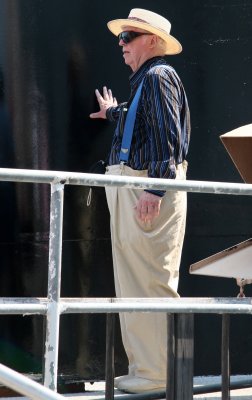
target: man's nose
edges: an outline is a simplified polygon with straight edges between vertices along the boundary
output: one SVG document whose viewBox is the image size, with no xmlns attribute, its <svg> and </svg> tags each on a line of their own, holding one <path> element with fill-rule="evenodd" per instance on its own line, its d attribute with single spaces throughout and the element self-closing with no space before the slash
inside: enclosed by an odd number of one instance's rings
<svg viewBox="0 0 252 400">
<path fill-rule="evenodd" d="M 121 38 L 119 41 L 119 46 L 124 46 L 126 44 Z"/>
</svg>

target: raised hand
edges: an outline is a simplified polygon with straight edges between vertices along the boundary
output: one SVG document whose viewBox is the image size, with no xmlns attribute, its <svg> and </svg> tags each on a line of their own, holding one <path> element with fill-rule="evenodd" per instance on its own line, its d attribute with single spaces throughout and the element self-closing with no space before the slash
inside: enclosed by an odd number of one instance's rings
<svg viewBox="0 0 252 400">
<path fill-rule="evenodd" d="M 90 114 L 90 118 L 101 118 L 106 119 L 106 111 L 109 107 L 113 106 L 117 106 L 117 101 L 115 97 L 113 97 L 112 91 L 105 86 L 103 88 L 103 94 L 102 96 L 98 89 L 95 90 L 96 97 L 100 107 L 100 111 L 93 113 Z"/>
</svg>

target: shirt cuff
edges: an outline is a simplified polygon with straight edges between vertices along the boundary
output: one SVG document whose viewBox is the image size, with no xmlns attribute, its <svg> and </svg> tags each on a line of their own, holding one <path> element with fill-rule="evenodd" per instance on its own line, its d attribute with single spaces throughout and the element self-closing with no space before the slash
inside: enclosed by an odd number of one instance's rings
<svg viewBox="0 0 252 400">
<path fill-rule="evenodd" d="M 106 118 L 110 121 L 115 121 L 115 118 L 113 116 L 113 112 L 115 107 L 109 107 L 106 111 Z"/>
<path fill-rule="evenodd" d="M 127 103 L 125 102 L 116 106 L 112 106 L 107 109 L 106 112 L 106 117 L 109 121 L 113 122 L 118 120 L 121 109 L 127 106 Z"/>
<path fill-rule="evenodd" d="M 164 190 L 151 190 L 145 189 L 146 192 L 153 194 L 159 197 L 163 197 L 165 195 L 166 191 Z"/>
</svg>

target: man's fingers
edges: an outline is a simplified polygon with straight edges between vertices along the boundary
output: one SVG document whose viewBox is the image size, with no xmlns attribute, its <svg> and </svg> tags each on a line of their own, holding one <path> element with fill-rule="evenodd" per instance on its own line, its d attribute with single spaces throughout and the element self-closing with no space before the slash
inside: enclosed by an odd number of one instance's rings
<svg viewBox="0 0 252 400">
<path fill-rule="evenodd" d="M 103 89 L 103 97 L 105 101 L 108 101 L 109 100 L 109 96 L 108 91 L 106 86 L 104 86 Z"/>
<path fill-rule="evenodd" d="M 106 114 L 104 110 L 101 110 L 101 111 L 94 113 L 92 113 L 88 116 L 93 119 L 98 118 L 106 119 Z"/>
<path fill-rule="evenodd" d="M 137 218 L 143 222 L 147 222 L 149 221 L 151 222 L 154 218 L 158 216 L 160 212 L 161 200 L 160 198 L 154 195 L 144 192 L 140 197 L 138 203 L 137 201 L 136 210 Z"/>
<path fill-rule="evenodd" d="M 140 203 L 137 211 L 138 217 L 141 221 L 145 221 L 153 219 L 154 215 L 153 214 L 153 207 L 147 203 Z"/>
<path fill-rule="evenodd" d="M 91 119 L 92 117 L 94 119 L 95 118 L 99 118 L 99 113 L 92 113 L 89 115 Z"/>
<path fill-rule="evenodd" d="M 97 99 L 102 98 L 101 94 L 97 88 L 95 91 L 95 93 L 97 97 Z"/>
<path fill-rule="evenodd" d="M 108 92 L 109 100 L 112 101 L 113 101 L 113 95 L 111 89 L 109 89 Z"/>
<path fill-rule="evenodd" d="M 153 204 L 153 210 L 154 216 L 158 216 L 160 212 L 160 202 L 157 203 L 156 202 L 154 206 Z"/>
<path fill-rule="evenodd" d="M 100 106 L 101 107 L 107 104 L 116 105 L 117 105 L 117 100 L 113 96 L 111 89 L 107 90 L 108 89 L 104 86 L 103 90 L 103 94 L 102 96 L 100 92 L 97 88 L 95 91 L 96 96 Z"/>
<path fill-rule="evenodd" d="M 103 95 L 101 95 L 100 91 L 97 89 L 95 89 L 95 93 L 99 104 L 100 110 L 99 112 L 93 113 L 90 114 L 90 118 L 101 118 L 106 119 L 106 111 L 109 107 L 118 105 L 117 104 L 117 102 L 115 98 L 113 98 L 113 95 L 111 90 L 109 88 L 109 91 L 105 85 L 103 88 Z"/>
<path fill-rule="evenodd" d="M 147 207 L 143 207 L 140 209 L 139 216 L 142 221 L 143 221 L 145 220 L 148 214 L 148 212 Z"/>
<path fill-rule="evenodd" d="M 154 217 L 158 215 L 156 209 L 153 205 L 148 205 L 148 207 L 144 208 L 141 209 L 141 220 L 144 221 L 152 221 Z"/>
<path fill-rule="evenodd" d="M 101 107 L 104 102 L 103 96 L 101 94 L 97 88 L 95 91 L 95 92 L 97 99 L 98 102 L 100 106 Z"/>
</svg>

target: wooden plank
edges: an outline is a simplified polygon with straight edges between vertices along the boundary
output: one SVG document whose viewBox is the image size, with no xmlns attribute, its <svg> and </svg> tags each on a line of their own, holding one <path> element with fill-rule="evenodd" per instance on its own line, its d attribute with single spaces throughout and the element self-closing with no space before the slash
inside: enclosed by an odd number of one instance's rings
<svg viewBox="0 0 252 400">
<path fill-rule="evenodd" d="M 230 315 L 226 314 L 222 314 L 222 338 L 221 359 L 222 381 L 222 400 L 229 400 L 230 398 L 230 369 L 229 348 L 229 340 L 230 334 L 229 336 L 230 322 Z"/>
<path fill-rule="evenodd" d="M 252 124 L 242 126 L 229 132 L 225 134 L 220 136 L 220 138 L 228 153 L 241 176 L 246 183 L 252 183 L 252 159 L 251 155 L 252 147 Z"/>
<path fill-rule="evenodd" d="M 175 352 L 176 356 L 175 363 L 175 400 L 193 400 L 193 393 L 194 351 L 194 314 L 176 314 L 175 325 L 175 336 L 176 340 L 175 347 Z"/>
<path fill-rule="evenodd" d="M 105 400 L 110 400 L 114 399 L 114 331 L 115 319 L 115 315 L 111 313 L 112 314 L 107 314 L 106 327 L 106 361 L 105 380 L 106 384 L 105 385 Z"/>
<path fill-rule="evenodd" d="M 174 314 L 167 314 L 167 372 L 166 393 L 166 400 L 176 400 L 175 395 L 175 384 L 174 386 L 175 380 L 175 339 L 174 322 L 174 318 L 175 318 Z"/>
<path fill-rule="evenodd" d="M 190 266 L 190 273 L 200 275 L 214 276 L 218 277 L 237 278 L 251 279 L 252 277 L 251 259 L 252 259 L 252 238 L 235 245 L 202 260 L 195 263 Z"/>
</svg>

